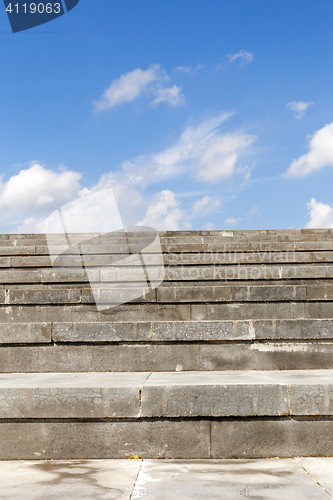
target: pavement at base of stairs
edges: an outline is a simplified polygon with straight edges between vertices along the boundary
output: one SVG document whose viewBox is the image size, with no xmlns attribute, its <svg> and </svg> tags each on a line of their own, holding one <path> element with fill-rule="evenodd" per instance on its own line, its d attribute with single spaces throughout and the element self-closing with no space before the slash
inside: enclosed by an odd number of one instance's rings
<svg viewBox="0 0 333 500">
<path fill-rule="evenodd" d="M 0 500 L 133 500 L 139 498 L 150 500 L 225 498 L 223 499 L 259 498 L 263 500 L 275 500 L 285 499 L 296 500 L 333 499 L 333 458 L 311 457 L 298 457 L 289 459 L 223 460 L 144 460 L 138 459 L 128 460 L 60 460 L 38 461 L 0 461 Z"/>
</svg>

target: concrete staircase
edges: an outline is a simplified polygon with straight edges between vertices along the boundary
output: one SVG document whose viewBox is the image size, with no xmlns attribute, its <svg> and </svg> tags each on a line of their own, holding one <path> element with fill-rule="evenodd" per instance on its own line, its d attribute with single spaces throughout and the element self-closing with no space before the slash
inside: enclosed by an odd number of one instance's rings
<svg viewBox="0 0 333 500">
<path fill-rule="evenodd" d="M 333 456 L 333 229 L 304 230 L 159 232 L 165 265 L 165 279 L 159 287 L 147 292 L 139 274 L 131 278 L 142 296 L 129 303 L 114 305 L 122 301 L 123 288 L 114 281 L 109 267 L 126 253 L 130 240 L 132 255 L 143 249 L 146 239 L 146 233 L 102 235 L 71 235 L 72 248 L 61 253 L 62 238 L 54 238 L 52 251 L 61 255 L 56 259 L 50 256 L 45 235 L 0 235 L 0 459 L 131 458 L 242 458 L 308 456 Z M 99 300 L 108 307 L 101 312 L 97 309 L 91 287 L 97 288 Z M 85 267 L 74 245 L 84 239 Z"/>
</svg>

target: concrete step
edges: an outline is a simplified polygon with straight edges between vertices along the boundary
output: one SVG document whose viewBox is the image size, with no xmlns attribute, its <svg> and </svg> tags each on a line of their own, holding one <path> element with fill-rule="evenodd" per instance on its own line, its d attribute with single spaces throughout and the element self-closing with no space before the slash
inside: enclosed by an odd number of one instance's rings
<svg viewBox="0 0 333 500">
<path fill-rule="evenodd" d="M 278 252 L 282 254 L 286 252 L 309 252 L 333 251 L 333 245 L 332 238 L 326 240 L 302 241 L 238 241 L 224 242 L 220 240 L 194 243 L 192 240 L 170 244 L 161 241 L 162 251 L 173 255 L 199 253 L 219 255 L 220 254 L 261 252 L 265 253 Z M 45 240 L 29 240 L 31 241 L 20 240 L 20 244 L 15 245 L 11 244 L 4 245 L 4 241 L 0 241 L 0 255 L 5 256 L 28 255 L 45 255 L 54 254 L 58 255 L 66 251 L 70 254 L 76 254 L 78 251 L 78 247 L 74 247 L 68 250 L 68 247 L 63 245 L 53 245 L 49 248 Z M 128 244 L 104 244 L 82 244 L 80 249 L 84 250 L 84 254 L 112 254 L 127 253 L 129 250 Z M 143 242 L 129 246 L 131 253 L 141 252 L 145 247 Z M 148 251 L 153 252 L 154 248 Z"/>
<path fill-rule="evenodd" d="M 243 417 L 264 416 L 302 416 L 333 415 L 333 370 L 293 371 L 264 371 L 172 372 L 110 373 L 106 372 L 70 373 L 0 374 L 0 419 L 50 418 L 57 419 L 69 418 L 98 419 L 102 418 L 207 417 L 239 416 Z"/>
<path fill-rule="evenodd" d="M 129 290 L 138 298 L 130 302 L 142 303 L 146 302 L 155 303 L 218 303 L 259 302 L 312 301 L 333 301 L 333 284 L 315 285 L 278 285 L 242 286 L 233 285 L 215 286 L 200 286 L 198 282 L 195 286 L 172 286 L 166 285 L 151 291 L 147 293 L 147 287 L 139 288 L 134 283 L 133 286 L 103 288 L 103 286 L 94 287 L 94 292 L 89 288 L 74 286 L 70 288 L 36 288 L 32 285 L 23 289 L 0 288 L 0 305 L 22 305 L 26 304 L 37 305 L 51 304 L 56 305 L 67 304 L 95 304 L 95 297 L 98 297 L 99 303 L 113 305 L 127 302 Z"/>
<path fill-rule="evenodd" d="M 332 454 L 333 370 L 293 371 L 190 372 L 170 373 L 82 373 L 0 374 L 0 459 L 32 459 L 38 448 L 39 458 L 120 458 L 132 451 L 142 457 L 178 457 L 182 455 L 188 458 L 218 457 L 289 456 L 298 454 L 327 456 Z"/>
<path fill-rule="evenodd" d="M 224 252 L 220 251 L 215 253 L 211 252 L 199 253 L 165 253 L 163 256 L 164 264 L 170 266 L 216 265 L 221 264 L 225 265 L 236 264 L 275 264 L 312 263 L 333 262 L 333 251 L 303 252 L 289 251 L 283 252 L 264 252 L 260 251 L 256 252 Z M 52 261 L 55 267 L 82 267 L 83 260 L 81 255 L 79 256 L 75 254 L 71 255 L 61 255 L 55 262 L 49 255 L 27 255 L 0 257 L 0 267 L 26 268 L 45 267 L 52 267 Z M 97 246 L 93 248 L 89 247 L 84 257 L 84 264 L 87 266 L 107 266 L 118 263 L 122 259 L 128 257 L 128 253 L 121 254 L 121 253 L 112 254 L 109 248 Z M 151 260 L 154 261 L 154 254 L 151 254 Z"/>
<path fill-rule="evenodd" d="M 0 373 L 49 372 L 126 372 L 130 371 L 143 372 L 185 371 L 262 370 L 296 370 L 333 369 L 333 340 L 315 340 L 280 340 L 249 342 L 241 341 L 225 342 L 211 341 L 189 342 L 147 342 L 73 343 L 3 344 L 0 350 Z"/>
<path fill-rule="evenodd" d="M 290 239 L 290 241 L 304 239 L 322 239 L 329 238 L 333 233 L 329 227 L 324 229 L 276 230 L 247 230 L 225 231 L 179 231 L 175 232 L 171 231 L 160 231 L 159 236 L 161 240 L 165 240 L 169 243 L 178 240 L 191 240 L 214 239 L 225 240 L 232 239 L 247 240 L 251 239 L 264 240 L 279 240 Z M 69 239 L 74 241 L 95 240 L 102 239 L 109 240 L 113 239 L 118 241 L 127 236 L 131 238 L 148 238 L 154 233 L 151 231 L 140 230 L 138 226 L 134 232 L 130 226 L 126 231 L 118 231 L 111 233 L 75 233 L 66 235 Z M 20 244 L 24 242 L 37 241 L 44 241 L 48 238 L 55 241 L 64 239 L 64 234 L 36 234 L 16 235 L 3 235 L 1 241 L 5 244 Z"/>
<path fill-rule="evenodd" d="M 146 266 L 147 271 L 154 274 L 154 280 L 167 281 L 208 281 L 267 280 L 317 279 L 333 279 L 333 264 L 327 264 L 323 263 L 302 265 L 303 264 L 281 264 L 245 265 L 233 265 L 169 266 L 164 269 L 159 266 Z M 140 266 L 118 266 L 113 266 L 82 268 L 69 267 L 33 269 L 0 269 L 0 284 L 23 283 L 86 283 L 98 283 L 142 282 L 144 274 Z"/>
<path fill-rule="evenodd" d="M 261 370 L 316 369 L 320 368 L 331 369 L 333 361 L 333 320 L 273 319 L 274 320 L 223 321 L 193 321 L 173 322 L 167 321 L 69 323 L 1 323 L 0 328 L 0 372 L 37 372 L 68 371 L 72 372 L 93 371 L 142 371 L 235 370 L 254 369 Z"/>
<path fill-rule="evenodd" d="M 267 302 L 211 303 L 204 304 L 200 303 L 140 303 L 128 303 L 120 305 L 98 312 L 96 306 L 88 304 L 72 305 L 5 305 L 0 308 L 0 323 L 6 324 L 21 323 L 34 323 L 39 322 L 43 323 L 56 322 L 79 322 L 98 323 L 167 321 L 217 321 L 221 320 L 228 321 L 243 320 L 300 319 L 332 319 L 332 305 L 330 301 L 320 301 L 289 302 Z"/>
<path fill-rule="evenodd" d="M 157 321 L 113 322 L 78 322 L 0 323 L 0 344 L 39 344 L 55 342 L 76 343 L 153 342 L 228 342 L 232 341 L 293 340 L 333 340 L 333 319 L 276 319 L 254 320 L 189 321 Z"/>
</svg>

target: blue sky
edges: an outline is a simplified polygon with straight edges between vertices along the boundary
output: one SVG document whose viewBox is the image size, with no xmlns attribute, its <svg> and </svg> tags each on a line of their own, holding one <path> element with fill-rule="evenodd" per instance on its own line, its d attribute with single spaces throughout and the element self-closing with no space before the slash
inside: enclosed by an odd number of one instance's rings
<svg viewBox="0 0 333 500">
<path fill-rule="evenodd" d="M 144 224 L 160 229 L 252 229 L 333 226 L 333 91 L 333 5 L 331 0 L 170 0 L 163 2 L 140 0 L 81 0 L 72 11 L 51 22 L 24 32 L 12 34 L 4 7 L 0 11 L 1 111 L 0 115 L 1 175 L 0 192 L 1 232 L 17 231 L 32 232 L 41 230 L 43 221 L 56 208 L 78 197 L 110 187 L 114 189 L 124 224 Z"/>
</svg>

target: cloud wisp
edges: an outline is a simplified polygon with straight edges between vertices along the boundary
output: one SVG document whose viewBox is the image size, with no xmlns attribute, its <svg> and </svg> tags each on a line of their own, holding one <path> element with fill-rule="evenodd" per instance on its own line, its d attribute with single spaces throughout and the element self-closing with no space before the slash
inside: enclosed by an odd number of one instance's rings
<svg viewBox="0 0 333 500">
<path fill-rule="evenodd" d="M 195 74 L 206 66 L 202 65 L 204 64 L 198 64 L 194 67 L 190 66 L 179 66 L 175 68 L 174 69 L 179 72 L 187 74 L 191 76 Z"/>
<path fill-rule="evenodd" d="M 243 219 L 239 218 L 232 217 L 228 218 L 227 218 L 225 222 L 226 225 L 234 225 L 241 221 Z"/>
<path fill-rule="evenodd" d="M 171 106 L 176 106 L 185 102 L 185 97 L 180 93 L 182 88 L 175 85 L 171 87 L 164 86 L 170 79 L 161 68 L 159 64 L 152 64 L 145 71 L 139 68 L 122 75 L 117 79 L 113 80 L 100 98 L 94 102 L 95 110 L 98 113 L 122 104 L 132 102 L 145 92 L 149 92 L 156 96 L 151 103 L 155 105 L 165 102 Z"/>
<path fill-rule="evenodd" d="M 305 113 L 310 106 L 314 105 L 314 103 L 312 102 L 297 101 L 287 102 L 287 107 L 292 111 L 293 111 L 295 118 L 299 120 L 305 115 Z"/>
<path fill-rule="evenodd" d="M 242 65 L 249 64 L 251 64 L 253 60 L 253 54 L 245 50 L 241 50 L 237 53 L 233 54 L 229 54 L 226 56 L 229 62 L 232 63 L 236 61 L 240 61 Z"/>
<path fill-rule="evenodd" d="M 181 94 L 181 87 L 176 85 L 171 86 L 166 88 L 162 87 L 156 90 L 154 93 L 156 95 L 155 99 L 151 102 L 152 106 L 157 105 L 165 101 L 169 106 L 174 107 L 185 103 L 185 98 L 183 94 Z"/>
<path fill-rule="evenodd" d="M 309 137 L 309 142 L 308 146 L 309 152 L 303 155 L 298 159 L 293 161 L 284 176 L 291 178 L 303 178 L 310 174 L 327 166 L 333 166 L 333 122 L 326 125 L 321 129 L 317 131 L 314 135 Z"/>
</svg>

